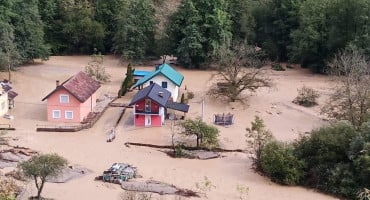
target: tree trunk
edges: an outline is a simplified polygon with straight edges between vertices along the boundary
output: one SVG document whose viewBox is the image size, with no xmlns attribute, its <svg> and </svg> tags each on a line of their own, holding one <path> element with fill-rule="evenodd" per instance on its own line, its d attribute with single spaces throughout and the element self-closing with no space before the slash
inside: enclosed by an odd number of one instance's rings
<svg viewBox="0 0 370 200">
<path fill-rule="evenodd" d="M 47 181 L 45 179 L 41 179 L 41 184 L 39 188 L 38 189 L 37 195 L 37 199 L 41 200 L 41 193 L 43 189 L 45 181 Z"/>
</svg>

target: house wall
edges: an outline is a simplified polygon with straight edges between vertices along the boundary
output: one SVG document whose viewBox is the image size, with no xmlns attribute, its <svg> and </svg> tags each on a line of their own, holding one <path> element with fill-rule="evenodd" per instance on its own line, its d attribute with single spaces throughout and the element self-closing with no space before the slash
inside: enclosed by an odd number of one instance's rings
<svg viewBox="0 0 370 200">
<path fill-rule="evenodd" d="M 83 103 L 80 104 L 80 116 L 79 118 L 80 122 L 83 121 L 83 120 L 89 113 L 93 111 L 93 109 L 96 105 L 96 100 L 97 96 L 95 92 L 92 96 Z"/>
<path fill-rule="evenodd" d="M 55 122 L 80 122 L 81 120 L 80 111 L 80 107 L 81 103 L 67 91 L 63 89 L 60 89 L 52 94 L 47 100 L 47 109 L 48 121 Z M 69 103 L 60 103 L 60 95 L 64 94 L 62 95 L 68 95 L 69 97 Z M 73 119 L 65 119 L 65 111 L 72 111 L 73 113 Z M 60 118 L 53 118 L 53 110 L 60 110 L 61 114 Z"/>
<path fill-rule="evenodd" d="M 135 119 L 135 126 L 145 126 L 145 115 L 136 115 L 134 121 Z"/>
<path fill-rule="evenodd" d="M 8 95 L 7 93 L 2 91 L 0 95 L 0 116 L 1 116 L 5 115 L 8 111 L 9 107 L 8 102 Z"/>
<path fill-rule="evenodd" d="M 153 127 L 157 127 L 162 126 L 161 117 L 160 115 L 152 115 L 151 118 L 151 126 Z"/>
<path fill-rule="evenodd" d="M 166 81 L 167 83 L 167 89 L 170 93 L 171 91 L 171 95 L 174 101 L 177 101 L 178 96 L 179 92 L 179 89 L 177 85 L 176 85 L 170 80 L 161 74 L 158 74 L 158 75 L 154 77 L 150 80 L 143 84 L 143 88 L 144 88 L 150 85 L 150 81 L 152 81 L 157 84 L 161 86 L 162 86 L 162 81 Z"/>
</svg>

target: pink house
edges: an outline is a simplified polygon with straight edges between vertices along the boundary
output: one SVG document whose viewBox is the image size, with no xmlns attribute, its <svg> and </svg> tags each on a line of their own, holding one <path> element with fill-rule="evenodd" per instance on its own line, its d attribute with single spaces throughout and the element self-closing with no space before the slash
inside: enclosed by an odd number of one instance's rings
<svg viewBox="0 0 370 200">
<path fill-rule="evenodd" d="M 154 126 L 161 126 L 164 124 L 165 116 L 165 111 L 166 105 L 171 95 L 171 93 L 157 84 L 154 83 L 149 86 L 139 91 L 134 97 L 129 105 L 133 105 L 134 118 L 134 122 L 135 126 L 143 126 L 147 127 Z"/>
<path fill-rule="evenodd" d="M 82 122 L 87 115 L 92 111 L 96 104 L 96 91 L 100 88 L 100 84 L 96 81 L 83 72 L 79 72 L 61 84 L 59 84 L 59 81 L 56 81 L 56 88 L 44 98 L 43 97 L 42 101 L 47 100 L 47 109 L 48 121 L 55 122 L 73 122 L 75 123 Z"/>
</svg>

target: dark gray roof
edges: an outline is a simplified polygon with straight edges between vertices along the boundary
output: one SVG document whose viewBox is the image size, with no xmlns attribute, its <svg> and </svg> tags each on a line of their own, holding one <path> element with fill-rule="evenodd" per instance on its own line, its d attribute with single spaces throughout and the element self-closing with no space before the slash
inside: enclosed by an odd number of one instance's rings
<svg viewBox="0 0 370 200">
<path fill-rule="evenodd" d="M 9 91 L 8 94 L 8 99 L 12 100 L 13 99 L 17 96 L 18 96 L 18 93 L 17 93 L 13 91 Z"/>
<path fill-rule="evenodd" d="M 167 108 L 176 110 L 180 111 L 185 112 L 187 113 L 189 109 L 189 105 L 175 102 L 169 101 L 168 101 L 166 105 Z"/>
<path fill-rule="evenodd" d="M 146 98 L 149 98 L 164 107 L 166 106 L 167 102 L 171 95 L 171 93 L 167 90 L 155 83 L 152 84 L 137 92 L 138 93 L 134 96 L 129 105 L 133 105 L 138 102 Z"/>
</svg>

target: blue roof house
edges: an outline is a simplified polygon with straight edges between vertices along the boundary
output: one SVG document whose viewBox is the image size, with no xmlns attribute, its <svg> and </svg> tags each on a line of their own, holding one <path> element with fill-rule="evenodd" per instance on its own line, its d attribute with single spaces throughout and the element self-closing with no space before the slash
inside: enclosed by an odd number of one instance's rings
<svg viewBox="0 0 370 200">
<path fill-rule="evenodd" d="M 134 84 L 132 88 L 136 88 L 137 87 L 140 89 L 144 88 L 154 83 L 155 83 L 168 90 L 171 94 L 172 99 L 173 101 L 177 101 L 179 94 L 179 88 L 183 82 L 184 76 L 169 65 L 165 63 L 161 65 L 156 67 L 154 71 L 150 72 L 140 79 Z"/>
</svg>

